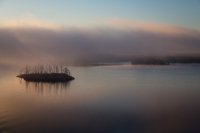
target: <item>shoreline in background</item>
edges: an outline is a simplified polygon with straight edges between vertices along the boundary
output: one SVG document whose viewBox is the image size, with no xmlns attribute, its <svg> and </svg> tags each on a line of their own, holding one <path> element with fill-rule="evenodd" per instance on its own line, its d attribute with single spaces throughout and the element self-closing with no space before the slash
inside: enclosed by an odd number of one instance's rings
<svg viewBox="0 0 200 133">
<path fill-rule="evenodd" d="M 176 64 L 200 64 L 200 56 L 182 56 L 178 57 L 178 56 L 176 57 L 136 57 L 132 59 L 130 59 L 130 61 L 107 62 L 103 62 L 87 63 L 80 63 L 72 65 L 73 66 L 80 66 L 84 67 L 97 66 L 109 66 L 126 65 L 158 65 L 162 66 Z"/>
</svg>

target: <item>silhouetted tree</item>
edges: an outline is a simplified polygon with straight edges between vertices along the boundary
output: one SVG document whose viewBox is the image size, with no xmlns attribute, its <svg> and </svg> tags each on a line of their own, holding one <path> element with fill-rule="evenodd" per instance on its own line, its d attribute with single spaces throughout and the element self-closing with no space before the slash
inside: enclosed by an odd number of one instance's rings
<svg viewBox="0 0 200 133">
<path fill-rule="evenodd" d="M 39 65 L 31 67 L 27 65 L 26 66 L 24 70 L 20 70 L 20 74 L 41 74 L 56 73 L 64 73 L 70 75 L 70 72 L 68 68 L 63 66 L 54 65 L 42 66 L 44 65 Z"/>
</svg>

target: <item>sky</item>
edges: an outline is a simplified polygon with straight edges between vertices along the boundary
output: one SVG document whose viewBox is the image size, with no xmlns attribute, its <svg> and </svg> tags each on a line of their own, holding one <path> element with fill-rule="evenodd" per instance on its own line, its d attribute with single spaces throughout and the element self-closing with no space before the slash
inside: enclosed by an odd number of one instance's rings
<svg viewBox="0 0 200 133">
<path fill-rule="evenodd" d="M 142 56 L 154 56 L 158 57 L 182 55 L 200 55 L 200 1 L 198 0 L 112 0 L 0 0 L 0 66 L 4 65 L 39 63 L 62 63 L 93 62 L 102 62 L 129 61 L 135 57 Z"/>
<path fill-rule="evenodd" d="M 179 26 L 187 28 L 200 29 L 200 19 L 199 15 L 200 11 L 200 0 L 150 0 L 152 1 L 144 0 L 2 0 L 0 7 L 0 20 L 5 22 L 10 20 L 26 18 L 27 17 L 34 17 L 46 21 L 62 25 L 82 26 L 85 25 L 98 24 L 104 21 L 109 20 L 115 18 L 128 20 L 132 20 L 148 22 L 152 22 Z"/>
</svg>

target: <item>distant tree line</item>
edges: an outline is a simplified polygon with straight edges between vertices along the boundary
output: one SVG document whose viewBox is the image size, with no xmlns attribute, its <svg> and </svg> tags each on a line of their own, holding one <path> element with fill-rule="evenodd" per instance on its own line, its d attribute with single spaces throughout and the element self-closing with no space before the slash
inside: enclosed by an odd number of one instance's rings
<svg viewBox="0 0 200 133">
<path fill-rule="evenodd" d="M 27 66 L 22 70 L 20 70 L 20 74 L 43 74 L 58 73 L 64 73 L 70 75 L 70 72 L 68 68 L 63 66 L 53 65 L 45 65 L 47 66 L 42 65 L 39 65 L 35 66 Z"/>
</svg>

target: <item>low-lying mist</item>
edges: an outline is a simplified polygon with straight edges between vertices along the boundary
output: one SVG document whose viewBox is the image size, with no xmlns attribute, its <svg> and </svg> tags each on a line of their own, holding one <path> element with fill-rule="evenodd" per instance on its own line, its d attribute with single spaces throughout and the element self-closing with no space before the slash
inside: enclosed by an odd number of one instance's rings
<svg viewBox="0 0 200 133">
<path fill-rule="evenodd" d="M 184 29 L 184 33 L 168 34 L 161 32 L 152 32 L 148 30 L 130 29 L 119 29 L 107 27 L 101 28 L 96 28 L 91 29 L 87 28 L 68 28 L 58 29 L 36 28 L 8 28 L 2 27 L 0 30 L 0 67 L 13 66 L 19 66 L 27 64 L 64 64 L 68 65 L 83 64 L 97 63 L 110 62 L 117 62 L 130 61 L 135 58 L 146 57 L 154 57 L 158 58 L 178 56 L 193 56 L 200 55 L 200 32 Z"/>
</svg>

